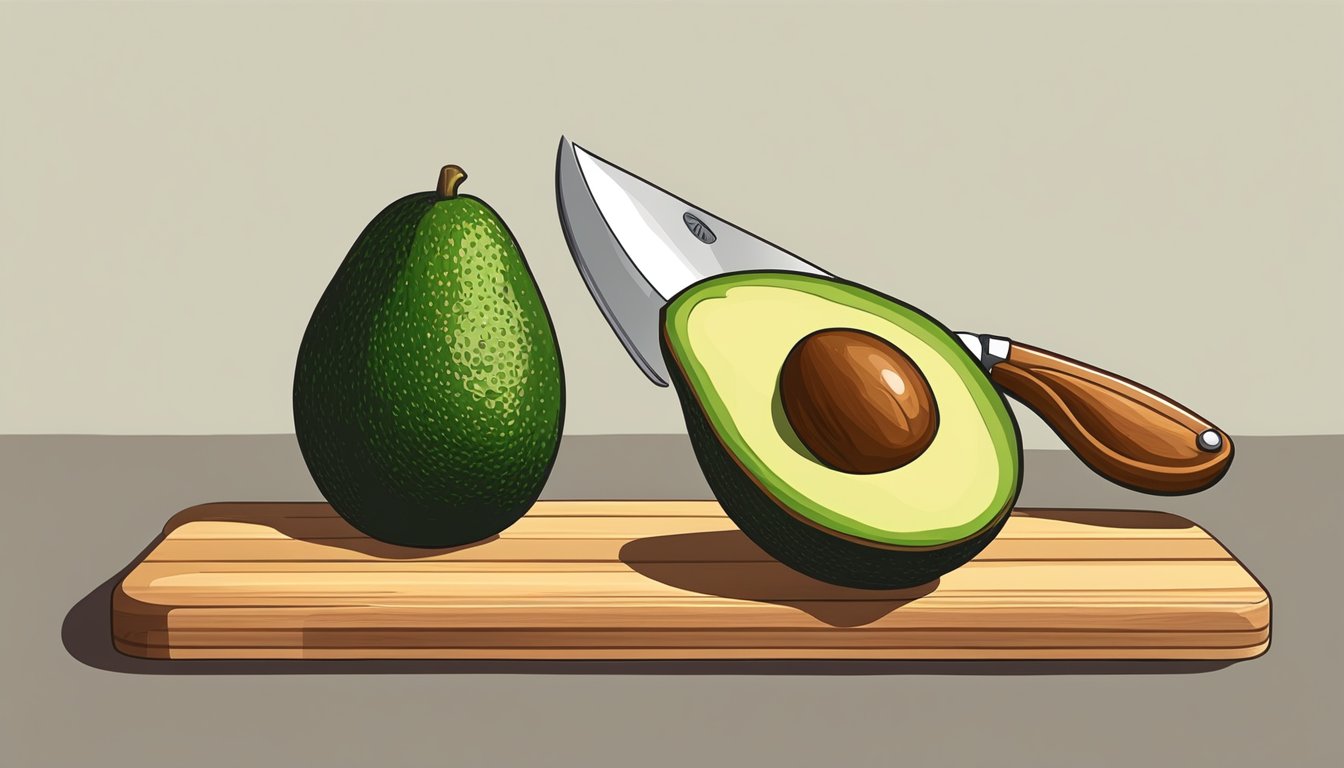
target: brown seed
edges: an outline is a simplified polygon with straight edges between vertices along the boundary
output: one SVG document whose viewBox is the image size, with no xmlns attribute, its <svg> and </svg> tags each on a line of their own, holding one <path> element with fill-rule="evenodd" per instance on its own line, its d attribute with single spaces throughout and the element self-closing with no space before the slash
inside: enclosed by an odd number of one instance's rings
<svg viewBox="0 0 1344 768">
<path fill-rule="evenodd" d="M 938 428 L 937 406 L 926 378 L 910 358 L 885 339 L 864 331 L 837 328 L 817 331 L 797 342 L 784 362 L 779 380 L 781 404 L 788 422 L 804 445 L 825 464 L 848 473 L 867 474 L 889 471 L 908 464 L 928 448 Z"/>
</svg>

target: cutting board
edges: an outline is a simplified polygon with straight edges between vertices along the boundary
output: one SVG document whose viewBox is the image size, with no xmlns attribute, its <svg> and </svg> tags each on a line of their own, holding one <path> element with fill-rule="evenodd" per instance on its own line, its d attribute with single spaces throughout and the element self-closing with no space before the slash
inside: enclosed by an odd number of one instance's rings
<svg viewBox="0 0 1344 768">
<path fill-rule="evenodd" d="M 1230 553 L 1196 524 L 1159 512 L 1019 508 L 993 543 L 975 560 L 929 585 L 904 590 L 872 591 L 836 587 L 812 580 L 776 563 L 741 534 L 713 501 L 558 501 L 541 503 L 507 531 L 482 543 L 445 550 L 402 549 L 363 537 L 324 504 L 222 503 L 189 508 L 173 518 L 162 537 L 114 591 L 112 628 L 116 647 L 126 654 L 152 658 L 727 659 L 1244 659 L 1263 653 L 1270 640 L 1270 604 L 1268 594 Z"/>
</svg>

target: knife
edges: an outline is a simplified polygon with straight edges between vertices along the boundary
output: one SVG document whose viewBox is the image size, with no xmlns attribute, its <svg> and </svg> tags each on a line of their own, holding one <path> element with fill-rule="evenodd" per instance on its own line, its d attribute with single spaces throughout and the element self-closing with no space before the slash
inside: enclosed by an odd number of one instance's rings
<svg viewBox="0 0 1344 768">
<path fill-rule="evenodd" d="M 559 215 L 569 249 L 596 303 L 636 364 L 658 386 L 668 386 L 668 373 L 660 352 L 661 310 L 668 301 L 692 284 L 723 273 L 770 270 L 834 277 L 819 267 L 561 138 L 557 159 L 556 188 Z M 1233 444 L 1227 434 L 1180 404 L 1140 384 L 1079 361 L 998 335 L 957 333 L 967 352 L 985 368 L 992 382 L 1040 416 L 1090 469 L 1118 484 L 1138 491 L 1166 495 L 1191 493 L 1210 487 L 1226 473 L 1233 456 Z"/>
</svg>

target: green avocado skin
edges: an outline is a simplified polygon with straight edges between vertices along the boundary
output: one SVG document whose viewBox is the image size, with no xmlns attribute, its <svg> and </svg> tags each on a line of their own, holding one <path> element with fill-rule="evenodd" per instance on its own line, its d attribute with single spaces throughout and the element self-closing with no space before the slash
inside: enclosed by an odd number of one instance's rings
<svg viewBox="0 0 1344 768">
<path fill-rule="evenodd" d="M 736 462 L 715 433 L 663 336 L 662 353 L 680 401 L 692 446 L 708 484 L 730 519 L 754 542 L 775 559 L 812 578 L 842 586 L 867 589 L 901 589 L 926 584 L 968 562 L 989 544 L 1008 520 L 1007 514 L 974 536 L 946 546 L 923 549 L 896 549 L 867 546 L 829 533 L 802 521 L 773 500 Z"/>
<path fill-rule="evenodd" d="M 317 487 L 338 513 L 365 534 L 389 543 L 418 547 L 449 547 L 475 542 L 499 533 L 521 517 L 538 498 L 557 454 L 564 414 L 563 370 L 554 331 L 542 297 L 514 238 L 500 218 L 484 202 L 467 195 L 445 197 L 430 192 L 406 196 L 386 207 L 363 231 L 319 300 L 301 343 L 294 377 L 293 412 L 300 449 Z"/>
</svg>

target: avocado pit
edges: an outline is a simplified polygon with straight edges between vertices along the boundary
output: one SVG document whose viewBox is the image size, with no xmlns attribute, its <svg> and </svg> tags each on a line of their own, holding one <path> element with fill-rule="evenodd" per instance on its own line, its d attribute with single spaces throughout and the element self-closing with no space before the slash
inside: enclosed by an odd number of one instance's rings
<svg viewBox="0 0 1344 768">
<path fill-rule="evenodd" d="M 852 474 L 874 474 L 898 469 L 916 459 L 929 447 L 938 429 L 938 408 L 926 378 L 912 360 L 889 341 L 868 332 L 845 328 L 830 328 L 813 332 L 794 345 L 781 368 L 779 384 L 783 413 L 801 442 L 822 462 L 835 469 Z"/>
</svg>

